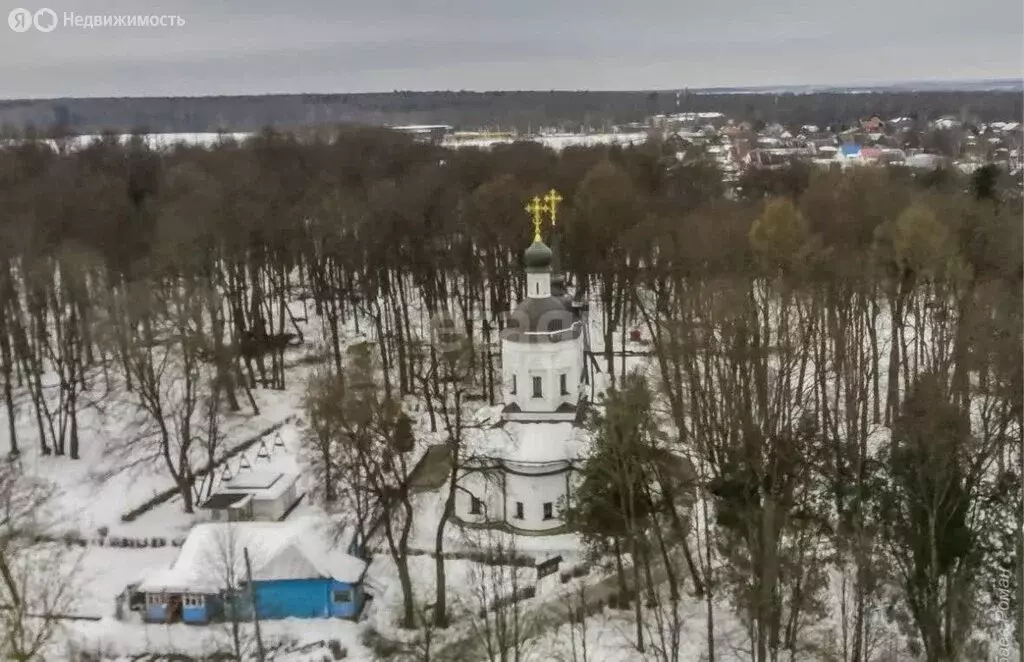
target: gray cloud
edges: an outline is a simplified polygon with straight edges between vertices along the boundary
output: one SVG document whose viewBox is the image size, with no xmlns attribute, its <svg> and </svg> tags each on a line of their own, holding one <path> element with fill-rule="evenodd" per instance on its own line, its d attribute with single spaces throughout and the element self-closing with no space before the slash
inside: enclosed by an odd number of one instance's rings
<svg viewBox="0 0 1024 662">
<path fill-rule="evenodd" d="M 861 0 L 855 4 L 818 0 L 719 0 L 699 3 L 688 0 L 520 0 L 514 3 L 499 0 L 342 0 L 242 1 L 192 0 L 158 3 L 141 0 L 87 0 L 73 4 L 48 4 L 59 14 L 177 14 L 186 20 L 184 27 L 80 29 L 61 25 L 51 34 L 15 33 L 0 24 L 0 97 L 102 96 L 384 91 L 395 89 L 633 89 L 719 86 L 882 82 L 915 79 L 1020 77 L 1023 12 L 1020 0 L 932 0 Z M 24 2 L 0 6 L 4 16 L 17 5 L 34 11 L 41 6 Z"/>
</svg>

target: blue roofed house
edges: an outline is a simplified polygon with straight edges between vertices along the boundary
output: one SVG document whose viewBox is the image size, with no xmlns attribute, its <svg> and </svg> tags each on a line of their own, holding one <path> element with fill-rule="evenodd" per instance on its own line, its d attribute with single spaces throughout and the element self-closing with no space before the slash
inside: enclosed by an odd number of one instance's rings
<svg viewBox="0 0 1024 662">
<path fill-rule="evenodd" d="M 841 145 L 840 150 L 840 156 L 843 158 L 857 158 L 860 154 L 861 146 L 855 143 L 846 143 Z"/>
<path fill-rule="evenodd" d="M 191 530 L 173 564 L 148 576 L 136 589 L 145 595 L 145 620 L 149 622 L 205 623 L 230 619 L 233 615 L 241 619 L 251 619 L 253 596 L 247 584 L 244 551 L 248 551 L 252 574 L 252 586 L 258 615 L 261 619 L 302 618 L 356 618 L 360 612 L 364 596 L 362 585 L 367 563 L 351 554 L 352 533 L 335 539 L 324 525 L 329 524 L 320 518 L 309 517 L 287 522 L 222 522 L 198 524 Z"/>
</svg>

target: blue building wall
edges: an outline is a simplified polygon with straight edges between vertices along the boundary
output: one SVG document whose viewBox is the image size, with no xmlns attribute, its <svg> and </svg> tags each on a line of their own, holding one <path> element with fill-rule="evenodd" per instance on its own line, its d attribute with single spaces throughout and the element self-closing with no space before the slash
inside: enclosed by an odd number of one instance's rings
<svg viewBox="0 0 1024 662">
<path fill-rule="evenodd" d="M 182 606 L 182 621 L 186 623 L 206 623 L 209 621 L 207 607 L 205 604 L 201 606 Z"/>
<path fill-rule="evenodd" d="M 254 582 L 257 607 L 260 618 L 273 619 L 292 618 L 320 618 L 335 617 L 352 618 L 357 614 L 361 598 L 359 586 L 334 581 L 330 579 L 309 579 L 307 580 L 287 580 Z M 350 599 L 345 602 L 334 602 L 335 591 L 347 591 Z"/>
<path fill-rule="evenodd" d="M 277 619 L 293 617 L 304 618 L 320 618 L 329 616 L 327 597 L 327 587 L 330 580 L 318 579 L 307 580 L 287 580 L 254 582 L 256 595 L 257 610 L 260 618 Z"/>
<path fill-rule="evenodd" d="M 267 619 L 300 618 L 354 618 L 358 615 L 363 597 L 362 587 L 358 584 L 351 584 L 318 578 L 302 580 L 287 580 L 254 582 L 256 602 L 260 618 Z M 216 595 L 207 595 L 203 605 L 181 605 L 181 620 L 186 623 L 201 624 L 231 618 L 232 610 L 237 618 L 248 620 L 252 618 L 250 598 L 244 593 L 239 595 L 229 604 Z M 168 605 L 147 602 L 145 610 L 145 621 L 160 623 L 166 622 Z M 335 598 L 348 598 L 336 602 Z"/>
<path fill-rule="evenodd" d="M 355 618 L 358 614 L 362 601 L 362 587 L 358 584 L 350 584 L 334 581 L 330 585 L 331 595 L 329 595 L 331 611 L 332 617 L 349 618 Z M 335 602 L 333 599 L 335 591 L 349 591 L 350 599 L 348 602 Z"/>
<path fill-rule="evenodd" d="M 162 622 L 166 621 L 167 609 L 166 605 L 157 605 L 147 604 L 145 614 L 145 620 L 151 622 Z"/>
</svg>

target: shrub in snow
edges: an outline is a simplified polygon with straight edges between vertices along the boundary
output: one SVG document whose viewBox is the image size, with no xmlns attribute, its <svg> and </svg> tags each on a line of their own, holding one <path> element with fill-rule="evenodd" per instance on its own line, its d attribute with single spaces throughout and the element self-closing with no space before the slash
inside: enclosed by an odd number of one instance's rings
<svg viewBox="0 0 1024 662">
<path fill-rule="evenodd" d="M 111 547 L 121 547 L 121 539 L 115 537 L 109 539 L 108 544 Z"/>
<path fill-rule="evenodd" d="M 150 543 L 150 546 L 156 548 L 165 547 L 167 543 L 166 539 L 162 537 L 153 537 Z"/>
<path fill-rule="evenodd" d="M 137 539 L 133 542 L 135 542 L 135 547 L 140 548 L 145 548 L 149 546 L 149 540 L 145 538 L 142 539 Z"/>
<path fill-rule="evenodd" d="M 341 645 L 340 641 L 336 639 L 333 639 L 328 642 L 328 647 L 331 653 L 333 660 L 342 660 L 347 658 L 347 649 Z"/>
<path fill-rule="evenodd" d="M 108 535 L 109 531 L 109 527 L 106 526 L 102 526 L 97 529 L 97 534 L 102 538 L 104 538 Z"/>
<path fill-rule="evenodd" d="M 175 547 L 180 547 L 183 545 L 184 539 L 183 537 L 177 537 L 173 539 L 172 540 L 172 546 Z"/>
<path fill-rule="evenodd" d="M 508 554 L 496 555 L 491 551 L 477 550 L 471 551 L 461 551 L 447 552 L 443 555 L 446 559 L 457 560 L 465 560 L 490 566 L 507 566 L 532 568 L 536 565 L 535 561 L 532 557 L 520 554 L 516 554 L 512 555 Z"/>
<path fill-rule="evenodd" d="M 390 659 L 399 654 L 401 650 L 400 644 L 383 636 L 374 627 L 370 627 L 363 631 L 361 639 L 363 645 L 373 651 L 378 659 Z"/>
<path fill-rule="evenodd" d="M 613 593 L 608 600 L 608 607 L 611 609 L 629 609 L 631 603 L 636 595 L 635 591 L 628 590 L 624 593 Z"/>
</svg>

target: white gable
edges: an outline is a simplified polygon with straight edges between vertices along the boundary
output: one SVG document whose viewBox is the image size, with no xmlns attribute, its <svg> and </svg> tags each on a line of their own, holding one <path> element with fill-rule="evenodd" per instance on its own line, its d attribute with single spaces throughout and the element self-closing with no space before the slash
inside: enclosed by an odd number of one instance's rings
<svg viewBox="0 0 1024 662">
<path fill-rule="evenodd" d="M 254 580 L 261 580 L 265 581 L 299 579 L 320 578 L 326 577 L 314 563 L 293 544 L 289 544 L 257 569 L 254 568 L 253 575 Z"/>
</svg>

